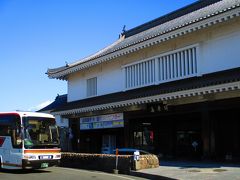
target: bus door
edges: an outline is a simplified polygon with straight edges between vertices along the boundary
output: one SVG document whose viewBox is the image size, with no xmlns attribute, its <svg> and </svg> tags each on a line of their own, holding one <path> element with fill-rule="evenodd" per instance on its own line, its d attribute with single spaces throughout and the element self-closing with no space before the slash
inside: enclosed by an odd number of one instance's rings
<svg viewBox="0 0 240 180">
<path fill-rule="evenodd" d="M 3 166 L 8 166 L 8 168 L 12 168 L 21 167 L 22 161 L 21 163 L 22 155 L 22 144 L 21 131 L 20 118 L 15 116 L 9 115 L 11 116 L 4 116 L 0 117 L 0 145 L 1 143 L 0 150 L 0 155 L 2 160 Z"/>
<path fill-rule="evenodd" d="M 11 140 L 10 142 L 10 137 L 5 137 L 1 136 L 0 139 L 0 156 L 1 156 L 0 158 L 1 162 L 4 166 L 8 163 L 10 163 L 9 158 L 10 160 L 10 148 L 8 148 L 11 144 L 10 145 Z"/>
<path fill-rule="evenodd" d="M 2 162 L 4 166 L 8 166 L 10 168 L 14 168 L 14 169 L 18 167 L 20 168 L 22 163 L 21 161 L 22 157 L 22 150 L 17 148 L 13 148 L 12 139 L 10 136 L 6 136 L 8 137 L 4 137 L 4 142 L 2 148 L 2 158 L 3 162 Z"/>
</svg>

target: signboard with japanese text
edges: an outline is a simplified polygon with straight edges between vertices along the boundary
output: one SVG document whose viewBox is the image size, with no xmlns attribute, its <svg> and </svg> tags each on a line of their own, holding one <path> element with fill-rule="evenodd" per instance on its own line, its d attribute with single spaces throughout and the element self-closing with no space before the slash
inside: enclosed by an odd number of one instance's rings
<svg viewBox="0 0 240 180">
<path fill-rule="evenodd" d="M 114 114 L 102 115 L 98 116 L 86 117 L 80 118 L 80 130 L 85 130 L 98 129 L 113 128 L 117 128 L 124 127 L 123 113 L 118 113 Z"/>
</svg>

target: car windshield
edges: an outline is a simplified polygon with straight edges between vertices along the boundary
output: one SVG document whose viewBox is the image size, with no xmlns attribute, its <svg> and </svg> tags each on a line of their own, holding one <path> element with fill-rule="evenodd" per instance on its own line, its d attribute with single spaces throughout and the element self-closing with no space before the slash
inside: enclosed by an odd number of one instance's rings
<svg viewBox="0 0 240 180">
<path fill-rule="evenodd" d="M 56 125 L 55 119 L 51 118 L 35 117 L 25 117 L 24 119 L 23 117 L 24 133 L 24 145 L 26 149 L 33 148 L 53 147 L 59 146 L 59 138 L 58 129 Z"/>
</svg>

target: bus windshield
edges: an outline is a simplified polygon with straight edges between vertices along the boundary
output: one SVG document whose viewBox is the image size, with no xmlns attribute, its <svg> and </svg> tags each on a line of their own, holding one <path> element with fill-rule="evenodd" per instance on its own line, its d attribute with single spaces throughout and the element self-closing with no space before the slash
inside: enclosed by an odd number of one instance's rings
<svg viewBox="0 0 240 180">
<path fill-rule="evenodd" d="M 26 149 L 35 148 L 42 148 L 47 147 L 45 148 L 52 147 L 59 147 L 59 138 L 58 129 L 56 125 L 55 119 L 51 118 L 37 117 L 24 117 L 23 119 L 24 131 L 23 136 L 24 142 L 24 146 Z"/>
</svg>

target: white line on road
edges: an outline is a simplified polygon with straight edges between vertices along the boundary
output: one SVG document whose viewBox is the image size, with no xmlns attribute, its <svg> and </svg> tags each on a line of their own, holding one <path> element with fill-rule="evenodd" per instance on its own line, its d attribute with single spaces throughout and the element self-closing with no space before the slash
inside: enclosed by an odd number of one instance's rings
<svg viewBox="0 0 240 180">
<path fill-rule="evenodd" d="M 68 168 L 64 168 L 60 167 L 63 169 L 75 171 L 79 171 L 77 172 L 81 171 L 85 171 L 89 173 L 95 174 L 106 175 L 114 177 L 118 177 L 123 179 L 132 180 L 136 180 L 132 178 L 131 178 L 118 175 L 111 174 L 102 172 L 94 171 L 95 172 L 80 169 L 74 169 Z"/>
</svg>

